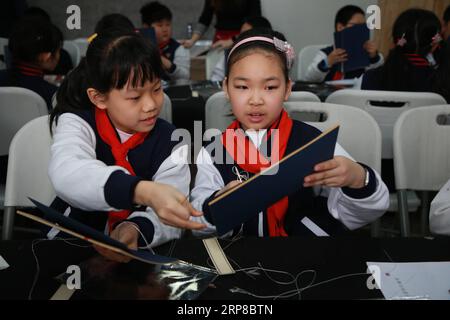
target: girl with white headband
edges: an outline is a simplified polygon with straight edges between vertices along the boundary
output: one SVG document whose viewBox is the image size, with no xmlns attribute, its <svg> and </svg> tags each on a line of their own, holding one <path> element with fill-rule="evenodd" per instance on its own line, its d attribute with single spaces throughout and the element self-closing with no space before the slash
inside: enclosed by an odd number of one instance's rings
<svg viewBox="0 0 450 320">
<path fill-rule="evenodd" d="M 319 130 L 302 122 L 291 119 L 283 107 L 283 103 L 288 100 L 291 90 L 291 81 L 288 74 L 295 57 L 294 48 L 286 41 L 281 33 L 270 31 L 251 30 L 241 34 L 228 56 L 226 77 L 223 83 L 224 90 L 231 104 L 232 112 L 236 119 L 223 134 L 214 138 L 210 144 L 201 149 L 197 159 L 198 171 L 194 188 L 191 194 L 193 206 L 204 213 L 204 217 L 191 217 L 191 220 L 205 223 L 208 228 L 193 232 L 200 235 L 214 234 L 216 230 L 207 205 L 213 198 L 271 165 L 269 159 L 280 159 L 309 142 L 321 134 Z M 232 233 L 243 231 L 244 235 L 278 237 L 276 236 L 336 234 L 361 227 L 379 218 L 387 209 L 389 202 L 388 192 L 378 173 L 369 167 L 355 162 L 341 146 L 337 145 L 334 159 L 316 165 L 314 173 L 298 183 L 298 191 L 285 197 L 267 208 L 252 220 L 246 222 Z M 257 157 L 250 157 L 253 152 Z"/>
</svg>

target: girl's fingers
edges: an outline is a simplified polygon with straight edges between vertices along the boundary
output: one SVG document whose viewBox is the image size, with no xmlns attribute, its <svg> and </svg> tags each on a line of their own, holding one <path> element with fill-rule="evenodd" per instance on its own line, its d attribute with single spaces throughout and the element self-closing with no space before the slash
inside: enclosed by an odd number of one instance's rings
<svg viewBox="0 0 450 320">
<path fill-rule="evenodd" d="M 188 220 L 183 219 L 173 214 L 166 218 L 161 218 L 162 222 L 166 224 L 171 226 L 185 229 L 196 230 L 205 229 L 206 225 L 196 222 Z"/>
<path fill-rule="evenodd" d="M 306 183 L 305 182 L 304 187 L 307 188 L 318 186 L 335 188 L 340 187 L 342 187 L 336 182 L 332 182 L 329 180 L 321 180 L 323 181 L 318 181 L 314 183 Z"/>
<path fill-rule="evenodd" d="M 321 172 L 305 177 L 304 184 L 309 184 L 318 185 L 318 182 L 320 182 L 324 180 L 340 177 L 340 171 L 337 167 L 330 170 L 328 170 Z"/>
<path fill-rule="evenodd" d="M 336 159 L 331 159 L 331 160 L 320 163 L 315 166 L 314 169 L 316 172 L 330 170 L 337 168 L 339 165 L 339 164 Z"/>
<path fill-rule="evenodd" d="M 185 205 L 189 211 L 189 212 L 191 215 L 196 217 L 203 216 L 203 212 L 196 210 L 188 200 Z"/>
<path fill-rule="evenodd" d="M 193 229 L 195 230 L 200 229 L 204 229 L 205 225 L 194 221 L 190 221 L 191 211 L 185 206 L 189 203 L 191 210 L 197 211 L 192 208 L 192 207 L 188 201 L 184 206 L 179 204 L 176 205 L 172 208 L 166 208 L 162 210 L 161 214 L 161 218 L 165 220 L 169 225 L 176 227 L 188 229 Z"/>
<path fill-rule="evenodd" d="M 324 186 L 331 187 L 341 187 L 341 180 L 337 177 L 333 177 L 329 178 L 320 180 L 316 180 L 312 182 L 304 184 L 304 187 Z"/>
</svg>

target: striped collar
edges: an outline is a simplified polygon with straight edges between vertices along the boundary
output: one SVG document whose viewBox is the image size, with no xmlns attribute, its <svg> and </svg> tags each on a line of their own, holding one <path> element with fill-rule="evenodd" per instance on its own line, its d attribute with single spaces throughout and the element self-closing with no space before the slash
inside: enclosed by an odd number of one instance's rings
<svg viewBox="0 0 450 320">
<path fill-rule="evenodd" d="M 20 61 L 15 61 L 13 64 L 13 68 L 19 72 L 20 73 L 27 76 L 32 76 L 43 77 L 44 75 L 44 71 L 40 68 L 34 64 L 29 63 Z"/>
<path fill-rule="evenodd" d="M 416 67 L 423 68 L 434 67 L 436 66 L 436 62 L 432 54 L 427 55 L 427 57 L 423 57 L 422 55 L 416 54 L 405 54 L 406 57 L 411 64 Z"/>
</svg>

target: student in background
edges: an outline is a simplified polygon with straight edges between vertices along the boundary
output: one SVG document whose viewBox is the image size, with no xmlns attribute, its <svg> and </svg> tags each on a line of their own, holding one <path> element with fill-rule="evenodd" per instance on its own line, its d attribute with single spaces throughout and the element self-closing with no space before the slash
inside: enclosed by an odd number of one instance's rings
<svg viewBox="0 0 450 320">
<path fill-rule="evenodd" d="M 226 62 L 226 58 L 229 54 L 229 50 L 233 44 L 234 39 L 222 40 L 216 42 L 215 45 L 216 48 L 221 47 L 225 49 L 224 54 L 218 62 L 212 72 L 211 81 L 223 81 L 225 77 Z M 271 24 L 265 17 L 259 16 L 252 17 L 246 18 L 241 28 L 241 33 L 249 30 L 258 28 L 259 29 L 267 29 L 271 30 L 272 28 Z"/>
<path fill-rule="evenodd" d="M 372 41 L 367 41 L 364 47 L 370 58 L 370 64 L 367 68 L 353 71 L 346 73 L 341 72 L 342 63 L 348 60 L 347 54 L 345 50 L 340 48 L 335 48 L 334 46 L 330 46 L 321 50 L 316 56 L 307 70 L 305 77 L 305 81 L 318 82 L 359 78 L 365 71 L 376 68 L 382 65 L 384 62 L 383 56 L 378 52 L 376 44 Z M 335 22 L 335 31 L 338 32 L 358 24 L 366 24 L 365 12 L 357 6 L 349 5 L 340 9 L 336 15 Z"/>
<path fill-rule="evenodd" d="M 86 56 L 77 68 L 68 75 L 58 92 L 57 105 L 51 116 L 50 125 L 53 131 L 49 176 L 58 197 L 52 204 L 53 208 L 66 213 L 72 218 L 107 234 L 131 248 L 154 246 L 181 236 L 183 228 L 202 228 L 201 224 L 189 221 L 190 215 L 202 215 L 193 209 L 186 197 L 189 193 L 190 173 L 186 156 L 188 154 L 186 145 L 181 146 L 170 138 L 175 127 L 158 117 L 163 106 L 164 96 L 161 84 L 161 77 L 164 73 L 158 49 L 140 35 L 133 32 L 127 35 L 115 36 L 98 36 L 90 43 Z M 121 262 L 129 261 L 124 257 L 97 247 L 100 253 L 111 259 Z M 49 239 L 57 236 L 57 230 L 51 229 L 48 234 Z"/>
<path fill-rule="evenodd" d="M 112 13 L 114 14 L 109 14 L 102 17 L 97 23 L 95 27 L 94 33 L 98 34 L 103 36 L 110 33 L 131 33 L 135 31 L 135 27 L 129 18 L 121 14 L 117 13 Z"/>
<path fill-rule="evenodd" d="M 236 119 L 228 128 L 228 132 L 215 137 L 210 144 L 201 149 L 196 162 L 198 170 L 194 188 L 191 194 L 193 207 L 203 210 L 204 216 L 191 218 L 207 224 L 207 229 L 198 232 L 202 235 L 215 233 L 215 226 L 207 205 L 212 199 L 238 184 L 237 180 L 250 178 L 269 166 L 258 161 L 252 162 L 250 154 L 259 153 L 260 159 L 276 158 L 280 159 L 306 144 L 321 134 L 319 130 L 302 122 L 291 119 L 283 107 L 291 92 L 291 82 L 289 75 L 295 56 L 292 46 L 284 42 L 284 36 L 274 31 L 261 32 L 257 28 L 240 35 L 228 58 L 227 76 L 223 83 L 224 91 L 230 101 L 233 113 Z M 330 235 L 359 228 L 379 218 L 389 206 L 389 195 L 385 185 L 378 174 L 368 166 L 355 162 L 341 146 L 337 143 L 334 159 L 316 165 L 313 174 L 300 181 L 298 191 L 273 204 L 236 231 L 243 230 L 244 235 L 259 236 L 269 236 L 314 235 L 314 230 L 301 222 L 306 216 L 318 228 Z M 273 143 L 275 135 L 280 143 Z M 266 141 L 271 144 L 267 146 L 261 142 Z M 278 129 L 275 134 L 270 129 Z M 280 40 L 274 42 L 274 37 Z"/>
<path fill-rule="evenodd" d="M 50 112 L 52 109 L 52 98 L 57 89 L 55 85 L 49 83 L 43 79 L 45 72 L 52 73 L 55 69 L 60 58 L 60 52 L 62 45 L 62 39 L 61 32 L 51 23 L 41 19 L 29 18 L 23 18 L 14 26 L 9 42 L 9 47 L 12 57 L 12 68 L 0 71 L 0 86 L 13 86 L 26 88 L 38 93 L 46 102 Z"/>
<path fill-rule="evenodd" d="M 441 38 L 441 23 L 438 17 L 431 11 L 420 9 L 409 9 L 401 14 L 394 23 L 392 34 L 394 45 L 387 58 L 384 66 L 366 73 L 363 78 L 361 88 L 367 90 L 377 90 L 423 92 L 434 92 L 442 95 L 450 103 L 450 57 L 447 43 Z"/>
<path fill-rule="evenodd" d="M 261 16 L 253 16 L 244 19 L 244 23 L 242 25 L 240 29 L 240 34 L 246 31 L 256 28 L 268 29 L 272 29 L 271 23 L 265 17 Z M 236 41 L 237 36 L 234 36 L 233 38 L 225 40 L 220 40 L 214 43 L 212 47 L 214 48 L 218 48 L 229 49 L 233 46 L 235 39 Z"/>
<path fill-rule="evenodd" d="M 433 234 L 444 235 L 450 236 L 450 179 L 446 184 L 440 191 L 431 204 L 430 211 L 430 230 Z"/>
<path fill-rule="evenodd" d="M 46 74 L 65 75 L 74 68 L 71 58 L 68 52 L 63 48 L 61 48 L 60 53 L 60 58 L 58 63 L 55 69 L 50 72 L 48 71 L 45 72 Z M 52 23 L 50 16 L 46 11 L 41 8 L 37 7 L 30 7 L 24 12 L 24 17 L 42 19 L 50 23 Z M 63 35 L 60 29 L 58 27 L 58 31 L 59 31 L 63 40 Z"/>
<path fill-rule="evenodd" d="M 204 7 L 198 22 L 193 32 L 192 38 L 185 41 L 182 43 L 187 48 L 192 47 L 205 33 L 209 27 L 214 16 L 216 17 L 216 23 L 215 27 L 216 31 L 214 36 L 213 43 L 222 40 L 227 40 L 238 35 L 245 18 L 252 16 L 261 16 L 261 5 L 260 0 L 204 0 Z"/>
<path fill-rule="evenodd" d="M 142 22 L 144 27 L 153 27 L 156 34 L 156 38 L 158 43 L 162 61 L 164 68 L 168 74 L 169 78 L 168 80 L 190 79 L 190 53 L 182 45 L 172 38 L 172 13 L 168 7 L 156 1 L 148 3 L 140 9 Z"/>
</svg>

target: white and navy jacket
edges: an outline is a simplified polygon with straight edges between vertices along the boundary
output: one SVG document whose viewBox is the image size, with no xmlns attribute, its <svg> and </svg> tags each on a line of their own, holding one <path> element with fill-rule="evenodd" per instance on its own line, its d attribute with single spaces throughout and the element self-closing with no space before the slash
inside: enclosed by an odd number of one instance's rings
<svg viewBox="0 0 450 320">
<path fill-rule="evenodd" d="M 329 81 L 333 80 L 335 74 L 340 71 L 342 64 L 339 63 L 329 68 L 327 61 L 328 56 L 334 49 L 333 45 L 323 49 L 318 52 L 313 61 L 307 70 L 304 79 L 306 81 L 319 83 L 325 81 Z M 349 79 L 360 78 L 366 71 L 380 67 L 384 64 L 384 56 L 380 53 L 374 58 L 370 59 L 370 65 L 364 69 L 357 70 L 350 72 L 344 74 L 344 79 Z"/>
<path fill-rule="evenodd" d="M 168 70 L 168 75 L 170 79 L 166 80 L 178 80 L 182 79 L 189 80 L 190 78 L 190 52 L 182 46 L 174 39 L 170 39 L 169 43 L 162 49 L 162 54 L 168 59 L 172 62 L 172 66 L 170 70 Z"/>
<path fill-rule="evenodd" d="M 354 230 L 374 221 L 385 213 L 389 204 L 389 193 L 379 174 L 365 165 L 370 175 L 369 185 L 361 189 L 339 188 L 302 188 L 303 181 L 299 181 L 299 187 L 298 191 L 289 196 L 289 204 L 285 219 L 285 229 L 288 235 L 335 235 L 350 230 Z M 232 169 L 236 166 L 221 144 L 220 136 L 214 139 L 210 144 L 202 148 L 197 159 L 197 166 L 198 170 L 194 188 L 191 194 L 191 202 L 196 209 L 203 211 L 204 216 L 190 219 L 207 224 L 207 228 L 194 233 L 199 236 L 207 236 L 216 232 L 212 217 L 207 205 L 214 197 L 216 193 L 229 183 L 238 179 Z M 319 130 L 295 119 L 285 154 L 289 154 L 312 140 L 322 133 Z M 234 230 L 233 234 L 242 230 L 245 235 L 257 236 L 261 237 L 268 236 L 267 213 L 262 212 L 253 219 L 243 224 L 242 228 Z M 249 137 L 255 145 L 259 146 L 265 132 L 249 133 Z M 219 164 L 213 163 L 216 148 L 221 148 L 226 158 Z M 351 159 L 350 155 L 337 143 L 334 156 L 344 156 Z"/>
<path fill-rule="evenodd" d="M 174 151 L 177 143 L 171 141 L 171 135 L 175 128 L 170 124 L 162 119 L 158 119 L 153 129 L 142 144 L 129 151 L 128 159 L 137 176 L 131 176 L 126 169 L 116 165 L 110 147 L 100 138 L 96 128 L 94 110 L 75 113 L 65 113 L 60 116 L 57 124 L 54 128 L 53 143 L 51 147 L 51 157 L 48 173 L 57 195 L 52 207 L 72 218 L 101 231 L 108 232 L 107 223 L 108 211 L 133 210 L 128 220 L 137 224 L 148 242 L 152 247 L 181 236 L 181 229 L 168 226 L 162 223 L 151 207 L 136 207 L 133 203 L 133 196 L 135 187 L 140 180 L 148 180 L 173 186 L 187 197 L 189 193 L 190 175 L 187 159 L 187 146 L 180 146 Z M 121 141 L 123 142 L 131 136 L 118 131 Z M 57 230 L 53 229 L 48 234 L 48 238 L 53 238 L 58 234 Z M 145 240 L 140 237 L 138 247 L 145 247 Z"/>
<path fill-rule="evenodd" d="M 430 229 L 432 233 L 440 235 L 445 235 L 450 236 L 450 179 L 434 199 L 431 204 L 430 211 Z"/>
</svg>

